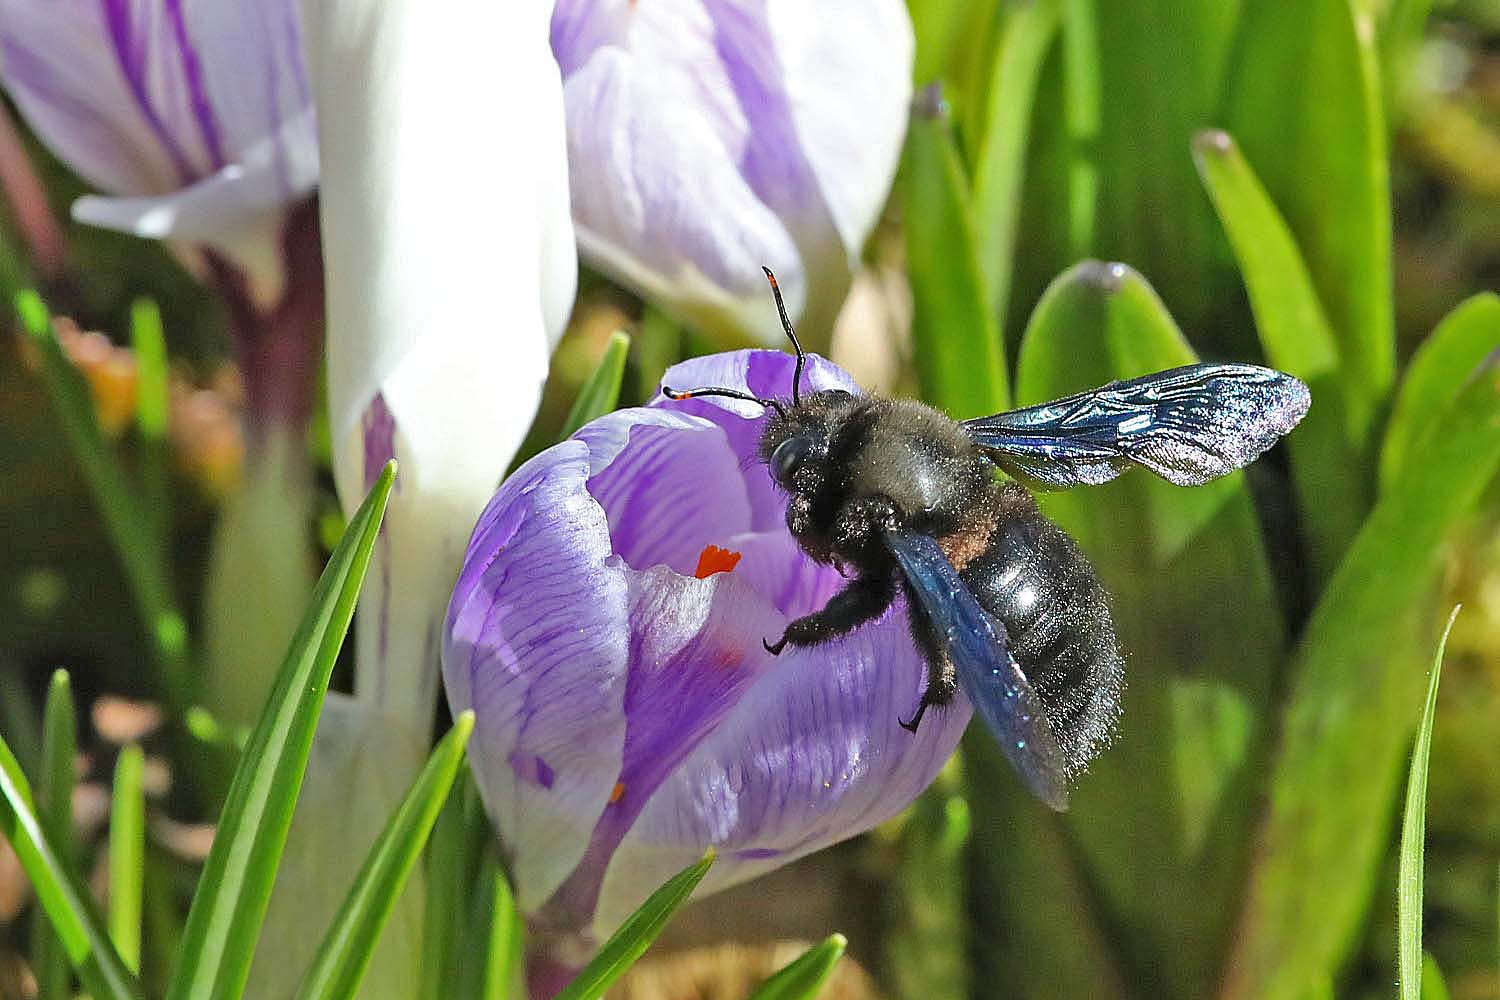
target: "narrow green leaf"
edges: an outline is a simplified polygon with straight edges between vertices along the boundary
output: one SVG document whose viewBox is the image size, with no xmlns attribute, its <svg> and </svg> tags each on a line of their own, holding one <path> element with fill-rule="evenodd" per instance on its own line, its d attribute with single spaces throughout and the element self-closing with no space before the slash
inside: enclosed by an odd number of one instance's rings
<svg viewBox="0 0 1500 1000">
<path fill-rule="evenodd" d="M 1420 672 L 1412 669 L 1414 625 L 1437 576 L 1444 539 L 1468 515 L 1500 467 L 1500 373 L 1492 364 L 1471 378 L 1454 402 L 1421 439 L 1422 466 L 1406 470 L 1384 491 L 1310 618 L 1295 657 L 1281 743 L 1271 776 L 1269 810 L 1257 839 L 1257 852 L 1224 996 L 1230 1000 L 1294 1000 L 1308 981 L 1336 970 L 1352 946 L 1370 901 L 1375 871 L 1385 850 L 1403 750 L 1416 723 L 1422 694 Z"/>
<path fill-rule="evenodd" d="M 1338 344 L 1349 411 L 1357 417 L 1350 434 L 1359 445 L 1367 442 L 1396 372 L 1392 282 L 1390 181 L 1375 28 L 1369 12 L 1354 0 L 1262 0 L 1245 5 L 1236 59 L 1227 84 L 1227 123 L 1284 217 L 1305 260 Z"/>
<path fill-rule="evenodd" d="M 12 846 L 83 985 L 98 1000 L 127 1000 L 142 997 L 140 986 L 115 951 L 84 893 L 68 870 L 67 863 L 48 837 L 35 810 L 31 790 L 4 738 L 0 736 L 0 832 Z"/>
<path fill-rule="evenodd" d="M 749 1000 L 813 1000 L 821 994 L 823 987 L 846 950 L 847 940 L 843 934 L 834 933 L 807 951 L 766 980 L 750 995 Z"/>
<path fill-rule="evenodd" d="M 88 484 L 123 565 L 161 675 L 160 681 L 169 699 L 179 706 L 184 699 L 187 681 L 187 633 L 185 620 L 176 605 L 153 518 L 132 490 L 118 457 L 100 433 L 89 391 L 57 340 L 45 303 L 34 291 L 24 291 L 16 296 L 16 307 L 27 335 L 40 354 L 42 375 L 64 434 Z"/>
<path fill-rule="evenodd" d="M 976 238 L 975 251 L 985 290 L 985 302 L 992 315 L 1005 316 L 1012 281 L 1022 187 L 1034 101 L 1043 61 L 1058 32 L 1060 13 L 1058 0 L 1037 0 L 1015 6 L 1008 11 L 994 59 L 988 91 L 988 116 L 975 165 L 970 223 Z"/>
<path fill-rule="evenodd" d="M 463 768 L 435 825 L 428 849 L 421 984 L 421 1000 L 445 1000 L 458 980 L 462 946 L 471 928 L 465 917 L 478 884 L 486 845 L 492 839 L 471 773 Z"/>
<path fill-rule="evenodd" d="M 988 305 L 988 297 L 976 254 L 976 241 L 967 183 L 952 133 L 947 105 L 937 98 L 931 106 L 917 110 L 908 129 L 903 165 L 907 254 L 914 304 L 913 324 L 914 358 L 923 397 L 960 419 L 1004 410 L 1009 397 L 998 321 Z"/>
<path fill-rule="evenodd" d="M 48 689 L 43 716 L 42 765 L 37 807 L 39 819 L 63 866 L 76 876 L 77 849 L 73 842 L 72 805 L 77 749 L 76 711 L 68 671 L 54 670 Z M 32 956 L 40 1000 L 67 1000 L 72 997 L 70 967 L 67 954 L 44 914 L 38 913 L 33 917 Z"/>
<path fill-rule="evenodd" d="M 1363 472 L 1366 465 L 1346 431 L 1368 417 L 1350 413 L 1340 377 L 1339 349 L 1294 236 L 1228 133 L 1208 129 L 1194 138 L 1194 159 L 1231 242 L 1248 290 L 1261 342 L 1270 364 L 1299 377 L 1310 386 L 1315 404 L 1288 441 L 1316 582 L 1328 578 L 1372 503 L 1372 487 Z"/>
<path fill-rule="evenodd" d="M 1450 994 L 1440 968 L 1431 953 L 1423 952 L 1423 967 L 1421 1000 L 1450 1000 Z"/>
<path fill-rule="evenodd" d="M 1500 295 L 1488 292 L 1473 296 L 1451 311 L 1422 343 L 1409 362 L 1396 395 L 1380 458 L 1380 482 L 1385 489 L 1403 472 L 1416 443 L 1437 419 L 1488 356 L 1500 349 Z"/>
<path fill-rule="evenodd" d="M 328 931 L 311 966 L 298 989 L 298 997 L 321 1000 L 353 997 L 367 968 L 386 921 L 422 851 L 463 760 L 465 748 L 474 725 L 473 712 L 463 712 L 447 735 L 440 741 L 401 804 L 371 848 L 365 862 Z"/>
<path fill-rule="evenodd" d="M 1426 826 L 1426 791 L 1432 732 L 1444 651 L 1459 611 L 1457 605 L 1450 615 L 1432 660 L 1427 694 L 1412 753 L 1403 818 L 1399 856 L 1398 895 L 1398 967 L 1401 1000 L 1423 1000 L 1423 866 Z"/>
<path fill-rule="evenodd" d="M 614 409 L 618 402 L 624 375 L 625 365 L 631 342 L 629 335 L 622 331 L 614 331 L 597 366 L 578 394 L 559 434 L 559 438 L 566 438 L 588 422 Z"/>
<path fill-rule="evenodd" d="M 124 963 L 134 974 L 139 972 L 141 940 L 142 900 L 144 872 L 144 826 L 143 755 L 140 747 L 131 745 L 119 753 L 113 782 L 108 849 L 108 873 L 109 879 L 107 919 L 111 938 Z"/>
<path fill-rule="evenodd" d="M 307 763 L 328 681 L 350 621 L 395 476 L 395 462 L 390 462 L 352 519 L 320 578 L 309 607 L 234 776 L 213 844 L 194 896 L 184 934 L 180 963 L 172 978 L 167 996 L 173 1000 L 233 1000 L 242 992 Z"/>
<path fill-rule="evenodd" d="M 160 313 L 155 302 L 149 299 L 140 299 L 133 303 L 131 311 L 131 343 L 137 366 L 136 426 L 141 438 L 142 492 L 145 510 L 154 517 L 159 541 L 166 541 L 170 524 L 170 495 L 167 459 L 167 432 L 169 400 L 168 356 Z"/>
<path fill-rule="evenodd" d="M 474 882 L 464 897 L 467 920 L 458 929 L 457 954 L 457 974 L 436 984 L 436 995 L 446 998 L 450 996 L 475 997 L 481 1000 L 504 1000 L 517 995 L 524 934 L 523 921 L 516 907 L 509 881 L 495 850 L 493 839 L 489 838 Z"/>
<path fill-rule="evenodd" d="M 484 983 L 480 993 L 481 1000 L 504 1000 L 512 994 L 520 967 L 524 933 L 523 922 L 515 901 L 508 877 L 492 854 L 489 860 L 490 876 L 485 882 L 490 888 L 489 926 L 485 939 Z"/>
<path fill-rule="evenodd" d="M 595 957 L 554 1000 L 597 1000 L 611 984 L 634 964 L 661 932 L 677 909 L 686 902 L 713 863 L 714 853 L 711 848 L 700 860 L 672 877 L 652 894 L 620 927 L 603 946 Z"/>
<path fill-rule="evenodd" d="M 1251 785 L 1267 732 L 1272 683 L 1286 643 L 1256 513 L 1242 472 L 1194 489 L 1180 489 L 1144 471 L 1133 471 L 1102 487 L 1042 494 L 1040 506 L 1081 544 L 1112 596 L 1113 615 L 1129 671 L 1118 738 L 1076 786 L 1065 825 L 1103 907 L 1098 923 L 1122 928 L 1133 959 L 1150 964 L 1163 990 L 1173 995 L 1200 996 L 1210 989 L 1239 888 L 1236 872 L 1246 850 L 1245 832 L 1256 803 Z M 1086 261 L 1057 278 L 1034 310 L 1020 348 L 1016 402 L 1033 404 L 1122 378 L 1195 362 L 1197 358 L 1148 282 L 1124 265 Z M 1192 895 L 1142 891 L 1141 871 L 1195 885 Z M 975 853 L 1006 852 L 1002 831 L 975 823 Z"/>
<path fill-rule="evenodd" d="M 13 752 L 25 773 L 39 775 L 43 773 L 43 735 L 40 723 L 41 713 L 27 685 L 25 671 L 8 656 L 0 655 L 0 732 L 7 736 Z"/>
<path fill-rule="evenodd" d="M 1102 88 L 1097 16 L 1093 0 L 1062 0 L 1063 76 L 1063 107 L 1068 146 L 1067 224 L 1069 257 L 1079 260 L 1092 252 L 1096 237 L 1098 195 L 1100 180 L 1096 158 L 1102 120 Z"/>
</svg>

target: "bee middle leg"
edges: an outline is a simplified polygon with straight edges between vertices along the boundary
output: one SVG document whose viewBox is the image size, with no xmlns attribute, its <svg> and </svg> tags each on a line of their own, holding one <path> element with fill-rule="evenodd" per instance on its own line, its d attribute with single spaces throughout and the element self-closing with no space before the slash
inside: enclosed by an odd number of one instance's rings
<svg viewBox="0 0 1500 1000">
<path fill-rule="evenodd" d="M 895 579 L 889 574 L 864 574 L 852 580 L 828 601 L 824 609 L 791 621 L 780 639 L 774 643 L 763 640 L 765 649 L 776 656 L 788 645 L 802 647 L 820 644 L 842 635 L 882 614 L 894 600 L 896 590 Z"/>
<path fill-rule="evenodd" d="M 911 631 L 918 650 L 922 653 L 928 669 L 928 682 L 913 716 L 907 720 L 898 719 L 898 724 L 915 735 L 928 707 L 946 705 L 953 699 L 957 686 L 953 667 L 926 616 L 918 607 L 916 601 L 908 601 L 908 609 Z"/>
</svg>

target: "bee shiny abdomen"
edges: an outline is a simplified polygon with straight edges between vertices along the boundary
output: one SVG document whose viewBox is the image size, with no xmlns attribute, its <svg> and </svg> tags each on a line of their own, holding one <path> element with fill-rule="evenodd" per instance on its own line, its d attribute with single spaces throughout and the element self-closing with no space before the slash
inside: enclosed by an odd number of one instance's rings
<svg viewBox="0 0 1500 1000">
<path fill-rule="evenodd" d="M 985 550 L 962 567 L 961 576 L 982 606 L 1005 626 L 1008 649 L 1040 697 L 1070 772 L 1078 772 L 1108 741 L 1118 714 L 1123 668 L 1106 595 L 1084 556 L 1066 533 L 1044 517 L 1021 487 L 1010 484 L 1000 488 L 999 513 Z"/>
</svg>

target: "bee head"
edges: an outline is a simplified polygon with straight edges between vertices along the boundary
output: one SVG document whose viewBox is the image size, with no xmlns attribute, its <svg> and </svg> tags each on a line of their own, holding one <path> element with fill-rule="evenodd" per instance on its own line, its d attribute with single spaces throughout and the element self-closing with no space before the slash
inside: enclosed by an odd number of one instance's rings
<svg viewBox="0 0 1500 1000">
<path fill-rule="evenodd" d="M 820 487 L 829 451 L 829 442 L 835 428 L 857 397 L 839 388 L 813 393 L 790 407 L 778 411 L 767 424 L 761 438 L 759 452 L 775 481 L 786 491 L 796 493 L 814 493 Z"/>
</svg>

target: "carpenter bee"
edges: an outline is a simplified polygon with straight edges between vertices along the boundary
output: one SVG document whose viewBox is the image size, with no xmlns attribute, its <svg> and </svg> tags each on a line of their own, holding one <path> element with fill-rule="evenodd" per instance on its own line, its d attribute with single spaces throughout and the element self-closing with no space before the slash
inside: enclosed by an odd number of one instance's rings
<svg viewBox="0 0 1500 1000">
<path fill-rule="evenodd" d="M 800 382 L 806 358 L 787 315 L 773 274 L 766 268 L 783 327 L 798 356 L 789 399 L 759 398 L 723 386 L 661 391 L 670 399 L 721 396 L 757 402 L 769 412 L 758 453 L 787 499 L 786 525 L 810 558 L 841 569 L 851 579 L 821 610 L 790 622 L 781 638 L 764 644 L 770 653 L 827 642 L 881 615 L 904 593 L 913 637 L 928 666 L 928 685 L 904 727 L 915 733 L 928 707 L 946 705 L 961 687 L 1031 792 L 1056 810 L 1066 809 L 1067 784 L 1108 742 L 1117 717 L 1124 670 L 1106 593 L 1073 539 L 1043 516 L 1023 483 L 1051 489 L 1105 482 L 1139 465 L 1180 486 L 1200 485 L 1253 461 L 1298 423 L 1310 404 L 1308 387 L 1290 375 L 1248 364 L 1195 364 L 1110 384 L 1048 403 L 960 422 L 919 402 L 828 390 L 802 395 Z"/>
</svg>

